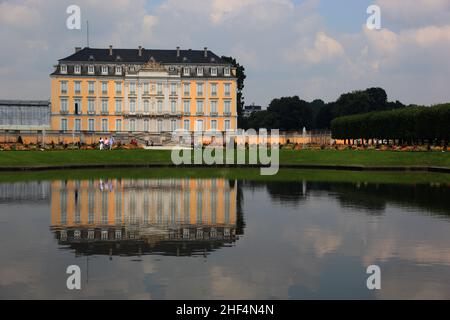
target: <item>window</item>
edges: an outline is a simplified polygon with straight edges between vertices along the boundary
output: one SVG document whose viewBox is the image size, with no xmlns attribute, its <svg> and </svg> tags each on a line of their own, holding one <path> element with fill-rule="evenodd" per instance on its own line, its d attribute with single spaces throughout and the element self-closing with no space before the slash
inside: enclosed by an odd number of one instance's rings
<svg viewBox="0 0 450 320">
<path fill-rule="evenodd" d="M 123 131 L 122 130 L 122 120 L 120 119 L 116 119 L 116 128 L 115 128 L 117 132 Z"/>
<path fill-rule="evenodd" d="M 215 67 L 211 68 L 211 76 L 217 76 L 217 69 L 218 68 Z"/>
<path fill-rule="evenodd" d="M 190 112 L 190 102 L 189 100 L 185 100 L 183 104 L 184 104 L 184 112 L 185 114 L 189 114 Z"/>
<path fill-rule="evenodd" d="M 116 82 L 115 85 L 115 90 L 117 95 L 123 94 L 122 93 L 122 86 L 121 82 Z"/>
<path fill-rule="evenodd" d="M 173 133 L 176 129 L 176 120 L 172 119 L 171 122 L 171 130 Z"/>
<path fill-rule="evenodd" d="M 162 89 L 162 83 L 157 83 L 157 93 L 158 95 L 162 95 L 163 94 Z"/>
<path fill-rule="evenodd" d="M 88 90 L 89 94 L 93 94 L 94 92 L 94 83 L 95 82 L 92 81 L 88 82 Z"/>
<path fill-rule="evenodd" d="M 108 114 L 108 101 L 107 99 L 103 99 L 102 102 L 102 110 L 101 108 L 102 114 Z"/>
<path fill-rule="evenodd" d="M 62 81 L 61 80 L 60 85 L 61 94 L 67 94 L 67 81 Z"/>
<path fill-rule="evenodd" d="M 157 111 L 158 113 L 162 113 L 163 109 L 162 111 L 163 108 L 163 104 L 161 100 L 157 101 Z"/>
<path fill-rule="evenodd" d="M 94 71 L 94 66 L 93 65 L 89 65 L 88 68 L 88 74 L 93 75 L 95 70 Z"/>
<path fill-rule="evenodd" d="M 149 101 L 148 100 L 144 100 L 144 111 L 145 113 L 149 113 L 150 109 Z"/>
<path fill-rule="evenodd" d="M 197 70 L 197 76 L 203 76 L 203 68 L 202 67 L 198 67 Z"/>
<path fill-rule="evenodd" d="M 81 119 L 75 119 L 75 131 L 81 131 Z"/>
<path fill-rule="evenodd" d="M 82 109 L 81 100 L 79 99 L 75 99 L 74 102 L 74 114 L 80 114 Z"/>
<path fill-rule="evenodd" d="M 61 99 L 60 105 L 60 109 L 61 113 L 67 113 L 68 111 L 68 100 L 64 98 L 65 99 Z"/>
<path fill-rule="evenodd" d="M 95 101 L 93 99 L 89 99 L 88 102 L 88 113 L 93 114 L 91 113 L 95 113 Z"/>
<path fill-rule="evenodd" d="M 176 113 L 177 105 L 176 101 L 174 100 L 172 100 L 171 103 L 171 113 L 174 114 Z"/>
<path fill-rule="evenodd" d="M 61 129 L 62 131 L 66 131 L 68 130 L 68 126 L 67 119 L 61 119 Z"/>
<path fill-rule="evenodd" d="M 188 67 L 184 67 L 183 70 L 183 75 L 186 76 L 190 76 L 190 69 Z"/>
<path fill-rule="evenodd" d="M 230 125 L 230 120 L 225 120 L 225 130 L 230 130 L 231 126 Z"/>
<path fill-rule="evenodd" d="M 130 100 L 130 107 L 129 109 L 130 113 L 135 113 L 136 111 L 136 104 L 135 100 Z"/>
<path fill-rule="evenodd" d="M 130 87 L 130 94 L 134 95 L 135 93 L 136 95 L 136 83 L 134 82 L 130 82 L 129 89 Z"/>
<path fill-rule="evenodd" d="M 88 130 L 92 132 L 95 131 L 94 122 L 95 124 L 94 119 L 88 119 Z"/>
<path fill-rule="evenodd" d="M 63 74 L 67 74 L 67 65 L 61 65 L 60 68 L 60 73 Z"/>
<path fill-rule="evenodd" d="M 230 74 L 231 72 L 229 67 L 225 68 L 224 69 L 224 75 L 226 76 L 230 76 Z"/>
<path fill-rule="evenodd" d="M 175 83 L 171 83 L 171 95 L 176 95 L 177 88 L 177 84 Z"/>
<path fill-rule="evenodd" d="M 200 100 L 198 102 L 197 100 L 196 112 L 199 113 L 203 113 L 203 102 L 204 101 Z"/>
<path fill-rule="evenodd" d="M 217 120 L 211 120 L 211 130 L 217 130 Z"/>
<path fill-rule="evenodd" d="M 144 131 L 147 132 L 149 131 L 149 121 L 150 120 L 146 119 L 144 121 Z"/>
<path fill-rule="evenodd" d="M 224 101 L 224 113 L 226 114 L 230 114 L 231 112 L 230 108 L 231 104 L 231 102 L 227 100 L 228 101 Z"/>
<path fill-rule="evenodd" d="M 103 132 L 107 132 L 108 130 L 108 119 L 102 119 L 102 130 Z"/>
<path fill-rule="evenodd" d="M 79 81 L 75 81 L 74 84 L 74 88 L 75 94 L 80 94 L 81 92 L 81 82 Z"/>
<path fill-rule="evenodd" d="M 211 84 L 211 96 L 215 97 L 216 95 L 217 97 L 217 84 L 213 83 L 215 84 Z"/>
<path fill-rule="evenodd" d="M 116 114 L 120 114 L 122 111 L 122 100 L 118 99 L 115 102 L 115 110 Z"/>
<path fill-rule="evenodd" d="M 77 74 L 81 74 L 81 66 L 79 65 L 75 65 L 74 69 L 74 73 Z"/>
<path fill-rule="evenodd" d="M 213 114 L 217 114 L 217 101 L 211 101 L 211 113 Z"/>
<path fill-rule="evenodd" d="M 149 94 L 149 83 L 144 83 L 143 88 L 144 86 L 144 94 Z"/>
<path fill-rule="evenodd" d="M 190 120 L 184 120 L 183 122 L 184 130 L 185 130 L 189 131 L 190 129 Z"/>
<path fill-rule="evenodd" d="M 203 96 L 203 83 L 198 83 L 197 86 L 197 96 Z"/>
<path fill-rule="evenodd" d="M 106 82 L 102 82 L 102 94 L 106 95 L 108 92 L 108 83 Z"/>
<path fill-rule="evenodd" d="M 184 94 L 185 96 L 189 96 L 190 94 L 190 85 L 189 83 L 185 83 L 184 86 Z"/>
<path fill-rule="evenodd" d="M 231 85 L 228 83 L 227 82 L 224 86 L 225 96 L 230 96 L 231 89 Z"/>
<path fill-rule="evenodd" d="M 108 66 L 102 66 L 101 71 L 102 75 L 107 75 L 108 73 Z"/>
<path fill-rule="evenodd" d="M 116 66 L 115 71 L 116 75 L 121 75 L 122 73 L 122 67 L 118 66 Z"/>
<path fill-rule="evenodd" d="M 203 131 L 203 120 L 197 120 L 196 123 L 196 131 Z"/>
<path fill-rule="evenodd" d="M 157 130 L 158 132 L 162 132 L 162 129 L 163 123 L 161 119 L 160 118 L 157 122 Z"/>
<path fill-rule="evenodd" d="M 134 119 L 130 120 L 130 126 L 129 130 L 133 132 L 136 131 L 136 124 Z"/>
</svg>

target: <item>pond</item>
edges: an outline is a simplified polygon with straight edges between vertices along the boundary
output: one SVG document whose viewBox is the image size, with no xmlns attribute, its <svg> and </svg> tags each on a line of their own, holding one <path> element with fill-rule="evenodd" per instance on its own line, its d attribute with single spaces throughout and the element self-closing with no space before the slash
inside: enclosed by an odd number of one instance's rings
<svg viewBox="0 0 450 320">
<path fill-rule="evenodd" d="M 295 178 L 288 172 L 277 179 L 261 180 L 237 174 L 191 174 L 183 172 L 159 176 L 140 171 L 135 174 L 109 174 L 97 171 L 69 174 L 55 173 L 49 176 L 0 180 L 0 298 L 105 299 L 396 299 L 450 299 L 450 184 L 417 174 L 418 179 L 402 179 L 399 174 L 386 173 L 386 183 L 373 178 L 377 173 L 355 176 L 339 173 L 340 179 L 326 178 L 328 173 L 310 171 L 296 174 Z M 81 290 L 68 290 L 66 268 L 72 265 L 79 266 L 81 273 Z M 381 290 L 369 290 L 367 286 L 367 266 L 378 265 L 381 271 Z"/>
</svg>

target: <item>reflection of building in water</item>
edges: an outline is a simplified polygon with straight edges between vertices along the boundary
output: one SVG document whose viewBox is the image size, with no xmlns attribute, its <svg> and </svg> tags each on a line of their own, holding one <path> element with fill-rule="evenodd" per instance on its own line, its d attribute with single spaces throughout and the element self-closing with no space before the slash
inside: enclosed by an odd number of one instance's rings
<svg viewBox="0 0 450 320">
<path fill-rule="evenodd" d="M 236 234 L 236 183 L 223 179 L 206 179 L 202 180 L 186 179 L 158 179 L 153 180 L 112 180 L 52 182 L 52 227 L 60 244 L 68 244 L 81 253 L 136 254 L 148 252 L 160 252 L 164 254 L 191 254 L 197 251 L 209 251 L 226 244 L 234 242 Z"/>
<path fill-rule="evenodd" d="M 27 182 L 5 183 L 0 183 L 0 203 L 7 203 L 11 202 L 16 203 L 17 201 L 26 202 L 30 201 L 34 203 L 38 203 L 40 202 L 45 203 L 49 202 L 50 198 L 50 184 L 47 182 Z"/>
</svg>

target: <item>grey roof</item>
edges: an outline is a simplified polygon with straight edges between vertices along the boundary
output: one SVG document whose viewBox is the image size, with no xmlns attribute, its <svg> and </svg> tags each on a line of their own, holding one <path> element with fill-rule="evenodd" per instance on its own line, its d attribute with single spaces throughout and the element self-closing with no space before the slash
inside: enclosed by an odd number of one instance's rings
<svg viewBox="0 0 450 320">
<path fill-rule="evenodd" d="M 47 107 L 50 105 L 50 101 L 48 100 L 0 100 L 0 106 L 25 106 L 23 107 L 32 106 L 43 106 Z"/>
<path fill-rule="evenodd" d="M 177 57 L 177 50 L 165 50 L 143 49 L 140 57 L 139 53 L 139 49 L 112 49 L 112 55 L 109 54 L 110 50 L 109 48 L 104 49 L 100 48 L 91 48 L 85 47 L 77 52 L 58 61 L 63 62 L 99 62 L 122 63 L 146 63 L 152 58 L 157 62 L 164 64 L 181 64 L 185 63 L 194 64 L 224 64 L 229 65 L 229 63 L 225 61 L 211 51 L 207 50 L 207 58 L 204 54 L 204 50 L 180 50 L 180 55 Z"/>
</svg>

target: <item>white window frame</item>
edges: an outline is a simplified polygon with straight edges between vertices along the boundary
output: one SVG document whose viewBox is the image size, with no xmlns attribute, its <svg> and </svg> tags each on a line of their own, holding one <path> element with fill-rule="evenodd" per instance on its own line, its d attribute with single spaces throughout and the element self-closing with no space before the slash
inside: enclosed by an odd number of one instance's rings
<svg viewBox="0 0 450 320">
<path fill-rule="evenodd" d="M 197 76 L 202 76 L 204 75 L 204 71 L 203 67 L 197 67 Z"/>
<path fill-rule="evenodd" d="M 191 105 L 190 100 L 184 100 L 183 103 L 183 112 L 185 113 L 189 113 L 191 112 L 190 108 L 191 110 Z"/>
<path fill-rule="evenodd" d="M 101 122 L 102 126 L 102 132 L 108 132 L 109 127 L 108 120 L 109 119 L 102 118 Z M 105 128 L 105 123 L 106 125 L 106 131 Z"/>
<path fill-rule="evenodd" d="M 68 129 L 68 120 L 66 118 L 62 118 L 61 121 L 61 131 L 67 131 Z"/>
<path fill-rule="evenodd" d="M 60 112 L 68 112 L 68 99 L 66 98 L 62 98 L 60 101 Z"/>
<path fill-rule="evenodd" d="M 67 65 L 60 65 L 60 73 L 63 74 L 67 74 Z"/>
<path fill-rule="evenodd" d="M 108 94 L 108 83 L 107 81 L 103 81 L 101 84 L 102 88 L 102 94 Z"/>
<path fill-rule="evenodd" d="M 60 90 L 61 94 L 67 94 L 68 82 L 66 81 L 60 81 Z"/>
<path fill-rule="evenodd" d="M 115 128 L 116 130 L 114 131 L 118 132 L 121 132 L 122 130 L 122 119 L 116 119 L 115 124 Z"/>
<path fill-rule="evenodd" d="M 229 67 L 225 67 L 224 70 L 224 76 L 230 76 L 231 74 L 231 69 Z"/>
<path fill-rule="evenodd" d="M 183 75 L 186 76 L 190 76 L 190 68 L 188 67 L 184 67 L 183 70 Z"/>
<path fill-rule="evenodd" d="M 74 81 L 74 93 L 77 94 L 81 94 L 81 81 Z"/>
<path fill-rule="evenodd" d="M 189 131 L 190 131 L 190 120 L 186 119 L 183 121 L 183 126 L 184 130 Z"/>
<path fill-rule="evenodd" d="M 122 99 L 116 99 L 115 104 L 115 111 L 116 115 L 117 113 L 121 113 L 122 111 Z"/>
<path fill-rule="evenodd" d="M 218 111 L 218 102 L 216 100 L 212 100 L 210 103 L 211 110 L 209 111 L 212 113 L 217 113 Z"/>
<path fill-rule="evenodd" d="M 231 84 L 229 83 L 225 83 L 224 86 L 224 95 L 228 97 L 231 96 Z"/>
<path fill-rule="evenodd" d="M 81 74 L 81 66 L 79 65 L 75 65 L 74 68 L 74 74 Z"/>
<path fill-rule="evenodd" d="M 116 82 L 115 84 L 115 88 L 116 94 L 122 94 L 122 83 L 120 82 Z"/>
<path fill-rule="evenodd" d="M 118 75 L 122 75 L 122 67 L 120 66 L 116 66 L 115 69 L 115 74 Z"/>
<path fill-rule="evenodd" d="M 102 66 L 101 69 L 101 74 L 104 75 L 108 75 L 108 66 Z"/>
<path fill-rule="evenodd" d="M 224 123 L 224 130 L 227 131 L 231 130 L 231 120 L 225 120 Z"/>
<path fill-rule="evenodd" d="M 74 122 L 74 131 L 76 132 L 80 132 L 81 130 L 81 119 L 75 119 Z"/>
<path fill-rule="evenodd" d="M 93 75 L 95 73 L 95 69 L 93 65 L 89 65 L 88 68 L 88 74 Z"/>
<path fill-rule="evenodd" d="M 214 68 L 211 68 L 211 76 L 217 76 L 218 74 L 218 69 L 216 67 L 212 67 Z"/>
<path fill-rule="evenodd" d="M 217 120 L 211 120 L 211 130 L 217 130 Z"/>
<path fill-rule="evenodd" d="M 95 131 L 95 120 L 91 118 L 89 119 L 88 120 L 88 131 L 92 132 Z"/>
</svg>

